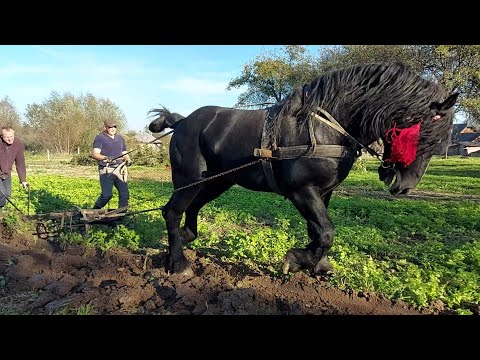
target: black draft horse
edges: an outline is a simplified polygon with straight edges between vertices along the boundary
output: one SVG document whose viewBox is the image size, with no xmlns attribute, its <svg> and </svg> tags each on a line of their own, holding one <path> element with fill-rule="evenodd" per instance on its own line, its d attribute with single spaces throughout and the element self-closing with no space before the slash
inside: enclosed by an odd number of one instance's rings
<svg viewBox="0 0 480 360">
<path fill-rule="evenodd" d="M 269 108 L 260 110 L 243 110 L 214 106 L 201 107 L 185 117 L 164 108 L 151 110 L 156 116 L 149 126 L 150 131 L 158 133 L 167 128 L 173 128 L 174 132 L 170 144 L 170 156 L 174 189 L 178 189 L 211 176 L 256 160 L 254 149 L 264 145 L 266 119 L 274 120 L 276 131 L 269 145 L 287 148 L 316 145 L 334 145 L 342 149 L 356 147 L 348 137 L 348 133 L 361 144 L 368 145 L 379 139 L 384 143 L 383 163 L 378 170 L 380 179 L 390 186 L 392 195 L 406 194 L 418 184 L 425 172 L 433 154 L 446 145 L 453 122 L 453 110 L 458 94 L 447 96 L 441 85 L 424 79 L 402 64 L 381 64 L 377 63 L 350 67 L 325 73 L 300 89 L 296 89 L 283 101 Z M 334 270 L 326 255 L 333 244 L 334 228 L 326 212 L 333 189 L 346 178 L 359 154 L 358 150 L 353 156 L 332 156 L 324 155 L 287 157 L 280 160 L 266 159 L 271 165 L 269 177 L 262 161 L 219 177 L 174 192 L 162 212 L 167 225 L 169 247 L 168 266 L 172 272 L 193 276 L 191 266 L 184 254 L 181 246 L 197 238 L 197 216 L 202 207 L 236 184 L 254 191 L 277 192 L 290 200 L 307 222 L 307 229 L 310 242 L 305 249 L 292 249 L 287 252 L 283 266 L 284 272 L 308 269 L 314 273 L 327 273 Z M 322 121 L 311 121 L 318 109 L 326 111 L 347 131 L 347 136 Z M 392 133 L 400 135 L 402 130 L 408 130 L 403 142 L 394 143 Z M 402 159 L 402 151 L 410 152 L 410 160 Z M 181 232 L 179 224 L 185 212 L 185 224 Z"/>
</svg>

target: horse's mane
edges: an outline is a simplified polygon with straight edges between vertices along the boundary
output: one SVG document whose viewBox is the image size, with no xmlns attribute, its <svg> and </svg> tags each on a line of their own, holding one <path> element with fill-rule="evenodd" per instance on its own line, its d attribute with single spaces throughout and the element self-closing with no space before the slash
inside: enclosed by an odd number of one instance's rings
<svg viewBox="0 0 480 360">
<path fill-rule="evenodd" d="M 399 128 L 408 127 L 423 120 L 421 128 L 419 146 L 417 155 L 436 145 L 447 138 L 451 123 L 451 118 L 433 122 L 428 114 L 432 114 L 431 106 L 432 102 L 441 102 L 446 95 L 441 85 L 427 80 L 418 75 L 405 65 L 398 63 L 372 63 L 374 64 L 359 65 L 327 72 L 313 80 L 310 84 L 310 92 L 304 100 L 300 109 L 289 104 L 298 102 L 299 90 L 297 89 L 286 99 L 284 107 L 290 114 L 296 116 L 300 123 L 305 124 L 308 115 L 318 107 L 325 109 L 336 119 L 345 126 L 352 125 L 357 129 L 361 138 L 383 138 L 387 130 L 395 124 Z"/>
</svg>

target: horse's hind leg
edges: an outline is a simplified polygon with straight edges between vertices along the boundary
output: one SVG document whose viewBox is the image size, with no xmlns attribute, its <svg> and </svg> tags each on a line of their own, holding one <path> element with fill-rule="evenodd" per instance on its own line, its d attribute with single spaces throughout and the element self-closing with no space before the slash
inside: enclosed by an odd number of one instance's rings
<svg viewBox="0 0 480 360">
<path fill-rule="evenodd" d="M 328 207 L 333 191 L 330 191 L 321 196 L 322 200 L 324 204 L 325 208 L 329 208 Z"/>
<path fill-rule="evenodd" d="M 185 213 L 185 223 L 181 233 L 182 243 L 185 245 L 195 240 L 198 235 L 197 224 L 198 218 L 198 214 L 201 208 L 209 202 L 213 200 L 229 189 L 234 183 L 223 181 L 213 181 L 205 185 L 188 207 Z"/>
<path fill-rule="evenodd" d="M 311 242 L 307 245 L 306 249 L 292 249 L 286 253 L 283 269 L 284 273 L 295 272 L 304 269 L 312 269 L 317 273 L 327 273 L 335 270 L 328 260 L 327 254 L 333 243 L 334 227 L 327 214 L 325 203 L 328 204 L 329 196 L 320 196 L 317 189 L 313 187 L 303 187 L 294 191 L 289 197 L 296 208 L 307 221 L 307 225 L 308 235 Z"/>
<path fill-rule="evenodd" d="M 178 273 L 190 276 L 194 275 L 192 269 L 191 271 L 190 263 L 186 258 L 183 252 L 181 238 L 179 232 L 179 227 L 183 214 L 200 190 L 198 186 L 194 186 L 180 191 L 173 194 L 171 198 L 165 207 L 162 213 L 167 225 L 169 248 L 169 269 L 175 273 Z"/>
</svg>

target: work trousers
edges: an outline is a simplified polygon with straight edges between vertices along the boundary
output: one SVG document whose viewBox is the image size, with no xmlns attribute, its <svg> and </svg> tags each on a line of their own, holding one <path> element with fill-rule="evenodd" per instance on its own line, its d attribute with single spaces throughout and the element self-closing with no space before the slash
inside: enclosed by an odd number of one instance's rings
<svg viewBox="0 0 480 360">
<path fill-rule="evenodd" d="M 99 170 L 99 174 L 101 190 L 101 194 L 96 201 L 94 205 L 94 209 L 100 209 L 104 207 L 113 196 L 113 185 L 118 191 L 119 197 L 118 208 L 128 206 L 129 198 L 129 191 L 127 182 L 122 180 L 115 174 L 110 172 L 106 172 L 104 168 Z"/>
<path fill-rule="evenodd" d="M 11 177 L 9 176 L 4 178 L 0 176 L 0 211 L 2 210 L 5 205 L 7 200 L 6 200 L 5 196 L 10 197 L 11 195 Z"/>
</svg>

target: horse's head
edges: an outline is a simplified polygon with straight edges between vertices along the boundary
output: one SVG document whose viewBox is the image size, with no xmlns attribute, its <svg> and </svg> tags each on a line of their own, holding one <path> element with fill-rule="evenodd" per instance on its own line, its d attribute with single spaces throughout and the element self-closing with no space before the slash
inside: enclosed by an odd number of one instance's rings
<svg viewBox="0 0 480 360">
<path fill-rule="evenodd" d="M 458 97 L 458 93 L 450 95 L 444 102 L 431 102 L 427 113 L 422 114 L 422 120 L 411 127 L 400 129 L 394 128 L 389 130 L 383 139 L 384 145 L 384 164 L 378 168 L 380 180 L 385 182 L 386 186 L 392 184 L 390 188 L 390 193 L 394 195 L 403 194 L 407 194 L 419 183 L 426 171 L 429 163 L 433 155 L 448 144 L 448 140 L 453 121 L 453 107 Z"/>
</svg>

